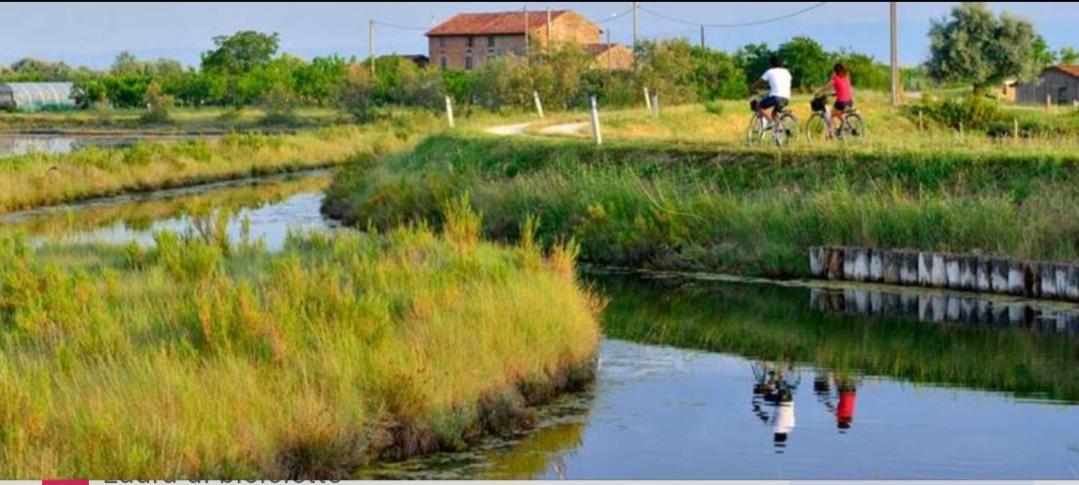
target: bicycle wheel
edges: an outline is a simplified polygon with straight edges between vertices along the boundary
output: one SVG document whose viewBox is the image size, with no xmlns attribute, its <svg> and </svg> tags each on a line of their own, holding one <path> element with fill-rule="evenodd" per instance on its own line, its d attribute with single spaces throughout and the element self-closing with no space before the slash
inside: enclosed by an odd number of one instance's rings
<svg viewBox="0 0 1079 485">
<path fill-rule="evenodd" d="M 814 143 L 827 141 L 828 125 L 824 115 L 820 113 L 814 113 L 807 122 L 805 131 L 807 140 Z"/>
<path fill-rule="evenodd" d="M 765 119 L 754 113 L 746 130 L 746 145 L 753 146 L 759 145 L 764 138 L 765 134 L 764 123 Z"/>
<path fill-rule="evenodd" d="M 864 120 L 860 115 L 856 113 L 845 115 L 842 129 L 840 130 L 843 140 L 853 142 L 859 142 L 864 141 L 867 135 Z"/>
<path fill-rule="evenodd" d="M 785 146 L 797 140 L 799 131 L 798 122 L 796 118 L 791 113 L 783 113 L 778 122 L 779 126 L 774 129 L 774 135 L 775 141 L 778 146 Z"/>
</svg>

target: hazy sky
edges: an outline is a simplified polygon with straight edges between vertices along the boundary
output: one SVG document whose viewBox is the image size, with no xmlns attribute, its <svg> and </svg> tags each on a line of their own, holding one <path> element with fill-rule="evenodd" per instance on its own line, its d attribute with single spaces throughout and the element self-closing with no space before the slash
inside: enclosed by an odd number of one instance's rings
<svg viewBox="0 0 1079 485">
<path fill-rule="evenodd" d="M 213 36 L 248 29 L 281 33 L 282 50 L 305 57 L 334 53 L 364 57 L 368 51 L 368 20 L 373 19 L 422 29 L 461 11 L 489 11 L 554 8 L 571 8 L 596 21 L 630 9 L 630 2 L 455 2 L 451 3 L 381 2 L 367 3 L 0 3 L 0 63 L 8 64 L 26 56 L 100 67 L 109 65 L 118 52 L 127 48 L 140 57 L 172 56 L 188 64 L 197 64 L 199 53 L 211 47 Z M 795 35 L 813 36 L 830 49 L 849 47 L 886 61 L 888 57 L 888 2 L 862 2 L 858 3 L 831 3 L 803 15 L 761 27 L 706 30 L 707 45 L 731 50 L 749 42 L 766 42 L 773 46 Z M 642 6 L 669 16 L 707 23 L 727 23 L 749 21 L 785 14 L 810 6 L 814 2 L 751 3 L 641 2 Z M 1054 50 L 1062 45 L 1079 46 L 1075 30 L 1079 4 L 993 2 L 994 10 L 1006 9 L 1031 19 Z M 901 61 L 906 65 L 923 61 L 928 51 L 926 36 L 930 19 L 945 15 L 953 2 L 899 4 Z M 423 30 L 403 30 L 386 27 L 378 27 L 378 53 L 427 53 Z M 680 24 L 641 11 L 639 21 L 641 38 L 688 37 L 697 42 L 699 28 Z M 631 17 L 627 15 L 602 25 L 611 30 L 613 41 L 627 43 L 631 38 Z"/>
</svg>

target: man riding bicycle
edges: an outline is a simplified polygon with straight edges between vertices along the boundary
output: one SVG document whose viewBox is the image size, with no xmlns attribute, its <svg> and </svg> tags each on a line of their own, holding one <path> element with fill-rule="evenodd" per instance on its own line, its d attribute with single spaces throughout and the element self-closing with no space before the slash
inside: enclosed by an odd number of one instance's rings
<svg viewBox="0 0 1079 485">
<path fill-rule="evenodd" d="M 791 74 L 783 65 L 783 59 L 777 55 L 772 55 L 770 59 L 771 68 L 766 71 L 763 75 L 750 86 L 751 92 L 755 93 L 766 85 L 769 89 L 769 95 L 756 104 L 756 111 L 763 117 L 775 123 L 777 112 L 781 111 L 789 102 L 791 94 L 791 86 L 792 78 Z M 769 115 L 764 111 L 773 107 L 772 113 Z"/>
</svg>

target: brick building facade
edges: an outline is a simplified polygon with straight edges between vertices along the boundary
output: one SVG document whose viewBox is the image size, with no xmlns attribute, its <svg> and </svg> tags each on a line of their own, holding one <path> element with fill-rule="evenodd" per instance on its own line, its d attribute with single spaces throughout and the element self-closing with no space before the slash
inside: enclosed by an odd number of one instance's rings
<svg viewBox="0 0 1079 485">
<path fill-rule="evenodd" d="M 551 43 L 571 42 L 579 45 L 594 56 L 593 65 L 600 68 L 609 65 L 614 69 L 626 69 L 632 66 L 632 52 L 623 46 L 613 44 L 607 45 L 598 43 L 603 30 L 582 16 L 570 10 L 554 10 L 548 15 L 546 11 L 529 12 L 461 13 L 436 26 L 426 33 L 429 44 L 429 56 L 432 64 L 445 69 L 473 69 L 490 59 L 512 55 L 523 56 L 528 48 L 543 49 Z M 526 32 L 530 41 L 526 44 Z"/>
</svg>

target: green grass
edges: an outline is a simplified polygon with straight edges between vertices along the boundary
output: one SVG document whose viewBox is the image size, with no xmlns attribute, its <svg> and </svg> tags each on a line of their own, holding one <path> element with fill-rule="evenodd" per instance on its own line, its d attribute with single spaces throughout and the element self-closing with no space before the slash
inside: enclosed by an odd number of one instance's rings
<svg viewBox="0 0 1079 485">
<path fill-rule="evenodd" d="M 495 239 L 515 239 L 520 222 L 530 215 L 538 216 L 540 239 L 546 242 L 573 237 L 581 244 L 584 261 L 639 267 L 703 270 L 783 277 L 808 276 L 806 249 L 812 245 L 837 244 L 981 252 L 1028 259 L 1079 260 L 1079 165 L 1079 152 L 1047 152 L 1040 156 L 999 152 L 984 155 L 962 151 L 888 150 L 851 152 L 819 151 L 735 150 L 659 142 L 615 141 L 598 149 L 585 140 L 509 139 L 472 135 L 435 135 L 409 153 L 388 157 L 369 169 L 341 171 L 329 191 L 324 211 L 357 226 L 389 227 L 412 220 L 438 220 L 438 202 L 467 192 L 485 216 L 484 234 Z"/>
<path fill-rule="evenodd" d="M 587 380 L 600 334 L 595 317 L 599 303 L 575 283 L 573 246 L 562 246 L 545 257 L 529 242 L 511 248 L 478 242 L 477 216 L 459 201 L 447 206 L 450 221 L 443 236 L 420 227 L 404 228 L 379 236 L 350 233 L 332 236 L 316 233 L 292 237 L 281 252 L 268 254 L 251 242 L 230 244 L 211 230 L 205 239 L 181 239 L 169 233 L 158 234 L 154 250 L 132 246 L 46 246 L 34 249 L 8 236 L 0 242 L 0 476 L 26 479 L 43 476 L 81 476 L 127 478 L 342 478 L 369 461 L 466 446 L 485 434 L 507 432 L 529 424 L 528 406 Z"/>
<path fill-rule="evenodd" d="M 231 134 L 217 138 L 175 142 L 145 141 L 128 148 L 102 148 L 92 147 L 61 155 L 33 154 L 0 158 L 0 213 L 70 202 L 88 198 L 177 187 L 222 180 L 295 171 L 354 162 L 364 163 L 384 154 L 408 148 L 426 134 L 441 127 L 440 122 L 431 115 L 420 113 L 407 113 L 367 125 L 346 125 L 324 128 L 287 135 Z"/>
</svg>

